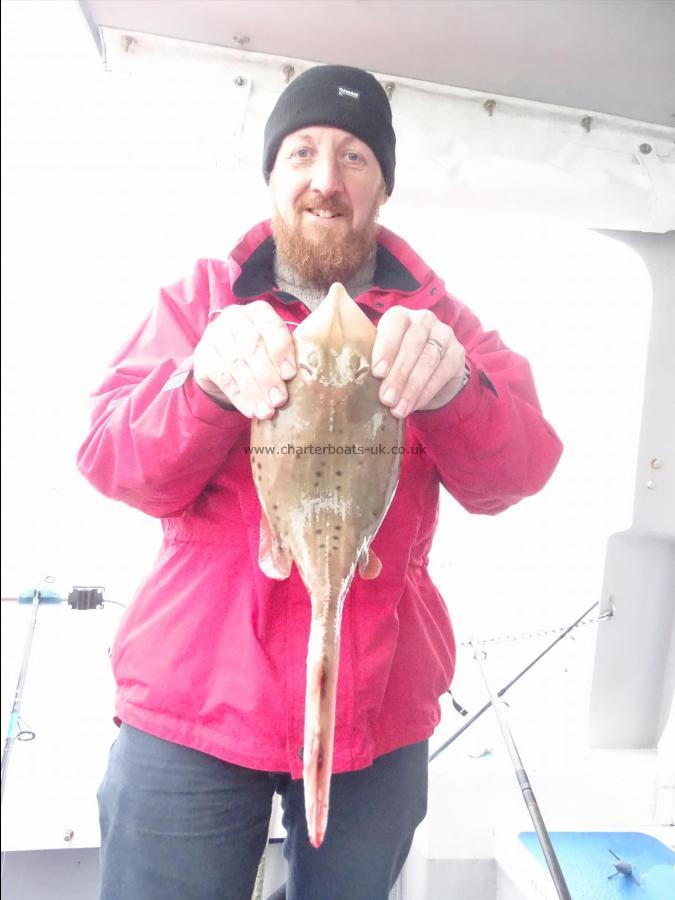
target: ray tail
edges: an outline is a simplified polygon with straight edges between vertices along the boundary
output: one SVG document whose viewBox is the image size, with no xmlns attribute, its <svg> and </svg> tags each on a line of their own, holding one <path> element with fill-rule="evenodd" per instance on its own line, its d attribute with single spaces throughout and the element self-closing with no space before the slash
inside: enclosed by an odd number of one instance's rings
<svg viewBox="0 0 675 900">
<path fill-rule="evenodd" d="M 333 621 L 328 621 L 323 617 L 313 617 L 308 650 L 305 715 L 304 762 L 303 774 L 306 816 L 310 843 L 316 848 L 322 844 L 327 826 L 332 765 L 339 645 L 340 612 L 335 610 Z"/>
</svg>

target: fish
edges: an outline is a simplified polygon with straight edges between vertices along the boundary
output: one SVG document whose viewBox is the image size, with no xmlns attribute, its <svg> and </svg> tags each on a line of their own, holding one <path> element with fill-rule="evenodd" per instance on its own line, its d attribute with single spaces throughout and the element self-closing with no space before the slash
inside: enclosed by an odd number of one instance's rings
<svg viewBox="0 0 675 900">
<path fill-rule="evenodd" d="M 303 761 L 305 808 L 310 844 L 318 848 L 323 842 L 327 826 L 334 739 L 341 622 L 345 599 L 357 569 L 364 580 L 378 577 L 383 565 L 370 546 L 392 501 L 398 482 L 405 424 L 380 402 L 378 394 L 381 382 L 370 370 L 377 329 L 340 283 L 334 283 L 317 308 L 293 332 L 298 373 L 287 383 L 288 401 L 269 419 L 251 421 L 251 457 L 253 477 L 262 510 L 258 564 L 269 578 L 287 579 L 294 562 L 311 601 L 311 620 L 307 650 Z"/>
</svg>

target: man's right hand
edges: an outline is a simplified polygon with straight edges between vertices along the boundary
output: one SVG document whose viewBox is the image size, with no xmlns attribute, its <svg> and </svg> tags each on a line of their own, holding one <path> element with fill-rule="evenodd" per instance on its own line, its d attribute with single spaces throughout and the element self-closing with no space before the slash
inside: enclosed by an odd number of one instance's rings
<svg viewBox="0 0 675 900">
<path fill-rule="evenodd" d="M 234 407 L 250 418 L 268 419 L 274 415 L 275 409 L 286 402 L 288 394 L 285 382 L 296 375 L 294 344 L 289 329 L 269 304 L 264 301 L 255 301 L 249 304 L 228 306 L 207 327 L 193 354 L 193 371 L 195 380 L 201 389 L 220 405 Z"/>
</svg>

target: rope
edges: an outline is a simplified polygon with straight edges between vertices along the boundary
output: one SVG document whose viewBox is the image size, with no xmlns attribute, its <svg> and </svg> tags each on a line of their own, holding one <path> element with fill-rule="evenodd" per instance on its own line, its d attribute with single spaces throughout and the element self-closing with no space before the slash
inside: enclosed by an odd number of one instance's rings
<svg viewBox="0 0 675 900">
<path fill-rule="evenodd" d="M 535 631 L 500 635 L 488 637 L 471 641 L 462 641 L 458 643 L 458 647 L 469 648 L 473 645 L 487 645 L 526 640 L 541 637 L 547 637 L 562 633 L 567 630 L 568 626 L 564 625 L 562 626 L 552 627 Z M 612 609 L 592 618 L 585 619 L 574 626 L 576 628 L 597 623 L 612 617 L 615 611 Z"/>
</svg>

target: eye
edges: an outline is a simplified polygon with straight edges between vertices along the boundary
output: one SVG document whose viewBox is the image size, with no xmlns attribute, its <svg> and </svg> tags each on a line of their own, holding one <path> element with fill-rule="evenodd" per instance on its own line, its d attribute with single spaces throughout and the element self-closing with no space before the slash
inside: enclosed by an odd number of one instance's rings
<svg viewBox="0 0 675 900">
<path fill-rule="evenodd" d="M 298 362 L 298 366 L 309 375 L 313 377 L 315 376 L 320 363 L 319 355 L 316 351 L 311 350 L 305 359 Z"/>
<path fill-rule="evenodd" d="M 352 164 L 361 164 L 365 161 L 362 155 L 356 151 L 347 151 L 345 155 L 348 162 Z"/>
<path fill-rule="evenodd" d="M 294 150 L 291 154 L 291 159 L 296 159 L 305 160 L 310 158 L 311 154 L 310 148 L 306 147 L 299 147 Z"/>
<path fill-rule="evenodd" d="M 371 369 L 366 361 L 358 354 L 353 354 L 349 361 L 349 365 L 354 375 L 354 379 L 358 380 Z"/>
</svg>

